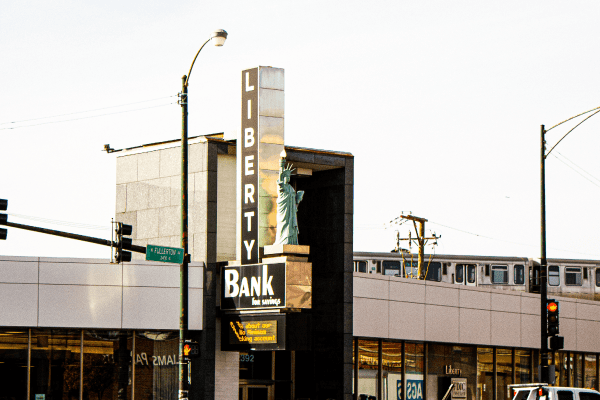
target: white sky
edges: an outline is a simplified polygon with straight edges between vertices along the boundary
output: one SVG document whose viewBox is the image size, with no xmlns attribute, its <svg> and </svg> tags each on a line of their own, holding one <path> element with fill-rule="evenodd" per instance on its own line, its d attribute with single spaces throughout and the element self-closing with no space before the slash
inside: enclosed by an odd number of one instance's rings
<svg viewBox="0 0 600 400">
<path fill-rule="evenodd" d="M 176 96 L 196 52 L 214 29 L 226 29 L 230 36 L 222 49 L 207 45 L 200 55 L 190 79 L 190 136 L 224 131 L 232 136 L 240 129 L 240 71 L 263 65 L 285 68 L 285 138 L 288 145 L 353 152 L 355 159 L 355 251 L 389 251 L 395 246 L 395 228 L 385 224 L 406 211 L 428 219 L 427 229 L 441 235 L 436 253 L 540 257 L 539 201 L 540 125 L 548 127 L 572 116 L 599 106 L 600 70 L 600 3 L 596 0 L 412 1 L 235 1 L 219 2 L 177 1 L 37 1 L 5 0 L 0 7 L 0 198 L 9 199 L 9 221 L 110 239 L 110 221 L 115 209 L 115 157 L 102 152 L 104 143 L 119 148 L 180 138 L 181 112 Z M 547 207 L 548 257 L 600 258 L 597 229 L 600 221 L 597 204 L 600 191 L 600 116 L 595 116 L 571 133 L 547 159 Z M 109 258 L 109 248 L 10 228 L 7 241 L 0 242 L 1 255 Z M 550 131 L 548 141 L 553 145 L 573 124 Z M 591 175 L 585 178 L 566 165 L 565 157 Z M 61 223 L 43 222 L 29 217 L 52 219 Z M 75 223 L 106 229 L 81 229 Z M 403 237 L 408 234 L 407 224 L 399 228 Z"/>
</svg>

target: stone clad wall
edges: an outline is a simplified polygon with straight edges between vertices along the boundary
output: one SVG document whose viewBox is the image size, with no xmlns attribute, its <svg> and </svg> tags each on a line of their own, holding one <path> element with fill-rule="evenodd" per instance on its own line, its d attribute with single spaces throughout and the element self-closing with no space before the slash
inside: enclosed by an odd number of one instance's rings
<svg viewBox="0 0 600 400">
<path fill-rule="evenodd" d="M 473 345 L 533 348 L 540 348 L 540 297 L 536 294 L 417 280 L 372 274 L 354 273 L 354 313 L 353 326 L 354 336 L 388 339 L 441 342 Z M 596 334 L 600 329 L 600 302 L 553 296 L 560 304 L 560 335 L 565 337 L 565 351 L 596 352 L 600 351 L 600 337 Z"/>
<path fill-rule="evenodd" d="M 120 264 L 110 264 L 109 260 L 95 259 L 8 257 L 0 257 L 0 300 L 2 307 L 0 314 L 0 326 L 112 329 L 177 330 L 179 326 L 179 266 L 175 264 L 158 263 L 142 261 Z M 203 287 L 203 266 L 191 263 L 189 296 L 190 312 L 190 329 L 202 330 Z"/>
</svg>

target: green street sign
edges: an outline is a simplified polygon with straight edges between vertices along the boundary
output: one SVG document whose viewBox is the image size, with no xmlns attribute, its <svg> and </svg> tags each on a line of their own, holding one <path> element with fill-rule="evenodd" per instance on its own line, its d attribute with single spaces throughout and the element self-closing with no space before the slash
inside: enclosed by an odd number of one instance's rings
<svg viewBox="0 0 600 400">
<path fill-rule="evenodd" d="M 176 248 L 161 246 L 147 245 L 146 252 L 146 261 L 154 261 L 174 263 L 179 264 L 183 263 L 184 255 L 184 250 L 181 248 Z"/>
</svg>

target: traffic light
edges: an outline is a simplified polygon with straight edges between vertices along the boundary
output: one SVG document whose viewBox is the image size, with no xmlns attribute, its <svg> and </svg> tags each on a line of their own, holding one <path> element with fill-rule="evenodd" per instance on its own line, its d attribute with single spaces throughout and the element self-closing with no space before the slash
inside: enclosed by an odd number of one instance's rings
<svg viewBox="0 0 600 400">
<path fill-rule="evenodd" d="M 117 222 L 116 233 L 117 240 L 116 243 L 115 259 L 116 263 L 126 262 L 130 262 L 132 257 L 131 252 L 124 250 L 130 250 L 132 246 L 132 239 L 124 236 L 130 236 L 132 233 L 132 225 L 123 224 L 122 222 Z"/>
<path fill-rule="evenodd" d="M 550 339 L 550 348 L 552 351 L 556 351 L 560 350 L 564 348 L 564 337 L 560 336 L 551 336 Z"/>
<path fill-rule="evenodd" d="M 559 331 L 559 303 L 550 298 L 547 302 L 547 332 L 549 336 L 553 336 L 558 335 Z"/>
<path fill-rule="evenodd" d="M 8 201 L 4 199 L 0 199 L 0 211 L 6 211 L 7 207 Z M 7 214 L 1 213 L 0 214 L 0 225 L 6 225 L 7 223 Z M 0 228 L 0 240 L 5 240 L 7 237 L 7 230 L 3 228 Z"/>
</svg>

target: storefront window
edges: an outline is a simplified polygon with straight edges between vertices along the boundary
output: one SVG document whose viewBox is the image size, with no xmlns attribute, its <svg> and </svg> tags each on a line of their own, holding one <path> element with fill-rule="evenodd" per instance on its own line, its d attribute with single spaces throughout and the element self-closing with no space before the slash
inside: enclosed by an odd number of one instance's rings
<svg viewBox="0 0 600 400">
<path fill-rule="evenodd" d="M 373 396 L 377 396 L 377 380 L 379 360 L 378 357 L 378 342 L 370 340 L 359 340 L 358 343 L 358 394 L 359 400 L 362 395 Z"/>
<path fill-rule="evenodd" d="M 572 366 L 573 364 L 572 373 L 572 382 L 573 382 L 572 386 L 581 388 L 583 385 L 583 357 L 581 353 L 572 353 Z"/>
<path fill-rule="evenodd" d="M 131 398 L 132 378 L 132 362 L 131 358 L 132 340 L 131 334 L 126 331 L 110 331 L 94 330 L 92 331 L 84 331 L 84 398 L 91 400 L 109 400 L 116 399 L 119 390 L 124 390 L 128 397 Z"/>
<path fill-rule="evenodd" d="M 176 332 L 137 332 L 135 340 L 135 400 L 150 400 L 165 399 L 176 400 L 178 391 L 178 342 L 179 338 Z"/>
<path fill-rule="evenodd" d="M 515 384 L 526 383 L 531 383 L 531 350 L 515 350 L 515 357 L 516 379 Z"/>
<path fill-rule="evenodd" d="M 509 399 L 509 393 L 507 390 L 507 385 L 512 384 L 512 349 L 507 349 L 498 348 L 496 351 L 496 359 L 497 367 L 496 365 L 497 377 L 497 399 Z"/>
<path fill-rule="evenodd" d="M 478 392 L 477 399 L 486 400 L 493 400 L 493 352 L 493 348 L 477 348 L 477 364 L 478 368 L 477 389 Z"/>
<path fill-rule="evenodd" d="M 442 398 L 451 383 L 451 378 L 463 378 L 467 380 L 467 400 L 475 400 L 475 393 L 477 377 L 476 364 L 476 352 L 474 347 L 457 346 L 438 344 L 428 344 L 427 367 L 428 367 L 427 386 L 427 399 L 436 400 Z"/>
<path fill-rule="evenodd" d="M 31 399 L 40 398 L 62 399 L 79 398 L 80 384 L 81 330 L 32 330 L 31 351 Z"/>
<path fill-rule="evenodd" d="M 2 389 L 2 398 L 26 399 L 27 389 L 27 370 L 28 348 L 28 330 L 7 329 L 5 330 L 0 330 L 0 386 Z"/>
<path fill-rule="evenodd" d="M 383 400 L 398 400 L 398 394 L 402 394 L 402 344 L 394 342 L 384 342 L 382 344 L 382 359 L 383 381 Z"/>
<path fill-rule="evenodd" d="M 555 371 L 557 379 L 556 380 L 556 386 L 569 386 L 568 379 L 568 352 L 556 352 L 555 355 Z"/>
<path fill-rule="evenodd" d="M 424 397 L 424 378 L 423 374 L 424 370 L 424 344 L 418 343 L 406 343 L 405 348 L 406 354 L 405 358 L 406 366 L 405 364 L 406 372 L 406 381 L 405 400 L 422 400 Z"/>
<path fill-rule="evenodd" d="M 597 356 L 594 354 L 586 354 L 584 363 L 585 363 L 585 371 L 584 375 L 585 379 L 584 387 L 586 388 L 598 390 L 597 381 L 597 372 L 596 365 Z"/>
</svg>

